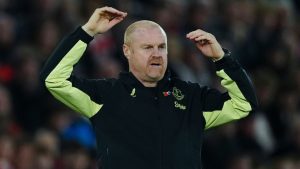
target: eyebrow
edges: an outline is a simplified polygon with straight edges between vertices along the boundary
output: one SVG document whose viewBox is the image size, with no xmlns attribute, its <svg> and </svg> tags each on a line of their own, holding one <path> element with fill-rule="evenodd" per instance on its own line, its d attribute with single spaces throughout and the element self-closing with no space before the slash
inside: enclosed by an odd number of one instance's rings
<svg viewBox="0 0 300 169">
<path fill-rule="evenodd" d="M 152 44 L 144 43 L 146 44 L 141 44 L 142 47 L 149 46 L 155 46 Z M 159 44 L 157 45 L 159 46 L 166 46 L 166 43 L 161 43 Z"/>
<path fill-rule="evenodd" d="M 162 43 L 157 46 L 166 46 L 166 43 Z"/>
</svg>

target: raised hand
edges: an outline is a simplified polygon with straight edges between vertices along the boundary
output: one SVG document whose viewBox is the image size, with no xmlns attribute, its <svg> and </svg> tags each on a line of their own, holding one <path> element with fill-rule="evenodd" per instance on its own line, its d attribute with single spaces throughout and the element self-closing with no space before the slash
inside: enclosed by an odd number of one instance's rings
<svg viewBox="0 0 300 169">
<path fill-rule="evenodd" d="M 82 26 L 82 29 L 87 32 L 90 36 L 94 36 L 94 35 L 103 33 L 107 31 L 120 22 L 127 16 L 127 12 L 123 12 L 111 7 L 103 7 L 101 8 L 97 8 L 91 16 L 86 24 Z"/>
<path fill-rule="evenodd" d="M 214 36 L 214 35 L 211 34 L 199 29 L 196 30 L 191 32 L 186 35 L 187 38 L 195 42 L 196 46 L 202 53 L 204 55 L 210 58 L 215 61 L 219 60 L 224 56 L 224 52 L 222 48 Z"/>
</svg>

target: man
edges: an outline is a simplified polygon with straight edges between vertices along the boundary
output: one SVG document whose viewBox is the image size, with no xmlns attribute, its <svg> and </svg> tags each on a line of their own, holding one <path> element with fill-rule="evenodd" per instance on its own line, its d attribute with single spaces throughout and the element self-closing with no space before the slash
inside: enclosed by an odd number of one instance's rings
<svg viewBox="0 0 300 169">
<path fill-rule="evenodd" d="M 256 97 L 250 81 L 244 70 L 240 66 L 230 55 L 227 50 L 223 50 L 213 35 L 198 29 L 187 34 L 188 39 L 194 41 L 198 49 L 206 56 L 215 62 L 218 76 L 222 78 L 221 84 L 229 91 L 225 93 L 221 93 L 217 90 L 206 87 L 201 87 L 197 84 L 185 82 L 175 78 L 171 78 L 169 73 L 166 73 L 167 67 L 167 37 L 163 29 L 157 24 L 151 21 L 138 21 L 129 26 L 125 32 L 123 50 L 129 64 L 129 73 L 121 73 L 119 79 L 98 79 L 94 80 L 80 79 L 71 75 L 74 66 L 78 61 L 95 35 L 104 33 L 125 18 L 127 14 L 110 7 L 104 7 L 95 10 L 88 22 L 64 39 L 49 59 L 42 72 L 42 77 L 47 88 L 56 98 L 81 114 L 89 118 L 94 128 L 97 139 L 97 149 L 99 153 L 101 167 L 105 169 L 201 169 L 201 149 L 204 130 L 216 126 L 247 116 L 257 105 Z"/>
</svg>

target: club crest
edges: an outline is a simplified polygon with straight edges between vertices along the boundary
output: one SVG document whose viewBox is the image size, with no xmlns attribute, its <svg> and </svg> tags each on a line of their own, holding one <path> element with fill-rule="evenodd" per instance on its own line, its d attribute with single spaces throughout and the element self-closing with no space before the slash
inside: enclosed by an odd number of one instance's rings
<svg viewBox="0 0 300 169">
<path fill-rule="evenodd" d="M 181 91 L 182 90 L 177 89 L 179 88 L 173 87 L 172 95 L 173 93 L 173 95 L 176 99 L 177 100 L 181 100 L 185 97 L 184 96 Z"/>
</svg>

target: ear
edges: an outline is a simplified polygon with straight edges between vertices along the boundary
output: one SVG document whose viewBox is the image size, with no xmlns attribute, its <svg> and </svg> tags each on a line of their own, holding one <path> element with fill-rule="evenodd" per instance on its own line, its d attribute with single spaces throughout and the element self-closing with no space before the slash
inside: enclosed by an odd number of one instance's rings
<svg viewBox="0 0 300 169">
<path fill-rule="evenodd" d="M 131 55 L 131 51 L 129 46 L 127 44 L 123 44 L 123 52 L 126 58 L 129 59 Z"/>
</svg>

